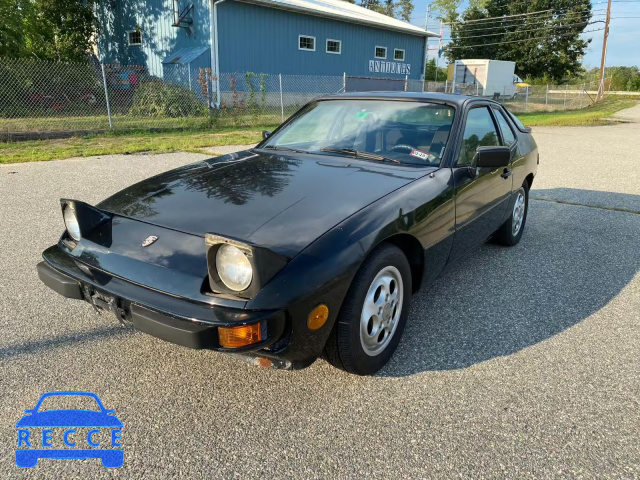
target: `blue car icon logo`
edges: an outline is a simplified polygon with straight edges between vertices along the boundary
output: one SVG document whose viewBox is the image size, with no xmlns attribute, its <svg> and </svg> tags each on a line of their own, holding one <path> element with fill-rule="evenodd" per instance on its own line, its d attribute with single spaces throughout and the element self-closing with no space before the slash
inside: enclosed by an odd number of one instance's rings
<svg viewBox="0 0 640 480">
<path fill-rule="evenodd" d="M 18 446 L 15 451 L 15 463 L 20 468 L 34 468 L 40 458 L 57 459 L 82 459 L 99 458 L 105 468 L 118 468 L 123 465 L 124 455 L 121 443 L 121 431 L 123 424 L 116 416 L 114 410 L 106 409 L 95 393 L 79 391 L 58 391 L 43 394 L 33 409 L 26 409 L 25 414 L 16 424 L 18 431 Z M 72 403 L 83 408 L 64 408 L 50 409 L 51 404 L 60 405 L 61 402 Z"/>
</svg>

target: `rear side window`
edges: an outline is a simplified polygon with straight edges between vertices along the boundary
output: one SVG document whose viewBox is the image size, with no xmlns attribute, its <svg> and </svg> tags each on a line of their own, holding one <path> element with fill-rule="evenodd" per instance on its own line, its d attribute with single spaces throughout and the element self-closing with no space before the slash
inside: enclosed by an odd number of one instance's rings
<svg viewBox="0 0 640 480">
<path fill-rule="evenodd" d="M 519 130 L 525 133 L 528 133 L 532 130 L 528 127 L 524 126 L 524 124 L 514 115 L 510 112 L 511 111 L 506 110 L 507 113 L 518 129 Z"/>
<path fill-rule="evenodd" d="M 458 166 L 464 166 L 471 165 L 477 148 L 481 146 L 499 146 L 499 142 L 497 130 L 495 124 L 487 107 L 481 107 L 470 110 L 468 114 L 461 147 L 457 163 Z"/>
<path fill-rule="evenodd" d="M 515 136 L 507 120 L 502 112 L 502 111 L 495 109 L 494 110 L 502 135 L 503 141 L 505 146 L 510 146 L 516 141 Z"/>
</svg>

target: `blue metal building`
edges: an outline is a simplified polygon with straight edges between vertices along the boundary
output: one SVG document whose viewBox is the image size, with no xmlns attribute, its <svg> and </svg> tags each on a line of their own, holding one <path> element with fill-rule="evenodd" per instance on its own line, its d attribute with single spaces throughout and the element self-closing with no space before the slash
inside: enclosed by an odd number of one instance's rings
<svg viewBox="0 0 640 480">
<path fill-rule="evenodd" d="M 101 62 L 144 65 L 153 76 L 166 77 L 178 65 L 192 71 L 209 67 L 215 73 L 249 72 L 290 75 L 344 75 L 369 77 L 421 79 L 424 71 L 426 37 L 438 35 L 412 25 L 340 0 L 112 0 L 101 3 L 98 14 L 103 27 L 98 40 L 98 52 Z"/>
</svg>

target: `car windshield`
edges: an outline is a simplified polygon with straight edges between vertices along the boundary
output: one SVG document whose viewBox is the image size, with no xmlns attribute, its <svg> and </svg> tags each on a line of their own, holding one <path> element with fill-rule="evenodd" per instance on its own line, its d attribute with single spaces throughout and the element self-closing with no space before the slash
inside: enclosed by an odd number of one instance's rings
<svg viewBox="0 0 640 480">
<path fill-rule="evenodd" d="M 340 99 L 320 101 L 310 105 L 290 123 L 269 138 L 261 148 L 302 151 L 308 153 L 356 157 L 372 161 L 386 161 L 415 165 L 438 166 L 446 146 L 454 117 L 454 108 L 445 105 L 413 101 Z"/>
<path fill-rule="evenodd" d="M 39 412 L 51 410 L 67 410 L 71 409 L 78 410 L 102 411 L 93 397 L 82 395 L 64 395 L 62 396 L 49 396 L 44 398 L 38 409 Z"/>
</svg>

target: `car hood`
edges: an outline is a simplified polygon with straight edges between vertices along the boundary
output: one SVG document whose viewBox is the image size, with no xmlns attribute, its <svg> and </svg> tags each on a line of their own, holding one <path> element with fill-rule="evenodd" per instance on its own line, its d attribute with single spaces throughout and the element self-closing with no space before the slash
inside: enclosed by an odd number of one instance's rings
<svg viewBox="0 0 640 480">
<path fill-rule="evenodd" d="M 39 412 L 23 416 L 16 424 L 17 427 L 122 427 L 122 423 L 116 416 L 96 411 L 71 409 L 69 410 L 52 410 Z"/>
<path fill-rule="evenodd" d="M 103 201 L 98 207 L 108 212 L 179 231 L 197 235 L 212 233 L 265 247 L 283 255 L 292 257 L 325 232 L 365 206 L 434 169 L 430 167 L 415 168 L 385 163 L 376 163 L 331 156 L 303 154 L 284 154 L 252 150 L 215 158 L 176 169 L 138 183 Z"/>
</svg>

